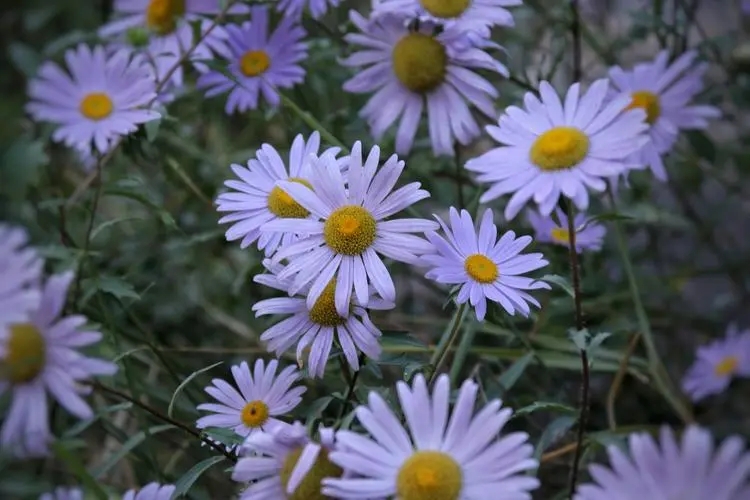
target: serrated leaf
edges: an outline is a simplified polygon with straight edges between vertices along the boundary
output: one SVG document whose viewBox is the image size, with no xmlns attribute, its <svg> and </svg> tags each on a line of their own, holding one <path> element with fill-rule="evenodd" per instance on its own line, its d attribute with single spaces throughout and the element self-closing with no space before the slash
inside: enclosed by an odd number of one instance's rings
<svg viewBox="0 0 750 500">
<path fill-rule="evenodd" d="M 230 446 L 238 445 L 244 442 L 245 438 L 236 433 L 232 429 L 213 427 L 202 429 L 202 433 L 208 437 L 225 445 Z"/>
<path fill-rule="evenodd" d="M 177 397 L 181 392 L 195 377 L 216 367 L 223 364 L 223 360 L 193 372 L 184 379 L 175 390 L 171 398 L 170 402 L 168 406 L 167 415 L 172 418 L 173 407 Z"/>
<path fill-rule="evenodd" d="M 187 493 L 198 478 L 213 466 L 225 460 L 226 456 L 220 455 L 208 458 L 196 464 L 192 467 L 182 476 L 175 482 L 175 489 L 172 498 L 176 498 Z"/>
<path fill-rule="evenodd" d="M 98 290 L 110 294 L 118 298 L 127 298 L 136 300 L 140 300 L 140 296 L 135 290 L 131 284 L 119 278 L 112 276 L 101 275 L 93 278 L 88 278 L 82 281 L 83 289 L 87 290 L 84 301 Z"/>
</svg>

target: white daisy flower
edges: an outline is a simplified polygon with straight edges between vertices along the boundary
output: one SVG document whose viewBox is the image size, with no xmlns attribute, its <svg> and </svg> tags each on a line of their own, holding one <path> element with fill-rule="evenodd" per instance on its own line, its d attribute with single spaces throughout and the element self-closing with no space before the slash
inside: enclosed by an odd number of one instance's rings
<svg viewBox="0 0 750 500">
<path fill-rule="evenodd" d="M 521 251 L 533 241 L 530 236 L 515 237 L 514 231 L 508 231 L 498 240 L 493 211 L 489 209 L 485 210 L 478 232 L 474 229 L 474 222 L 467 210 L 458 211 L 451 206 L 449 225 L 436 216 L 444 232 L 444 238 L 435 232 L 426 233 L 434 247 L 432 251 L 422 256 L 422 260 L 431 267 L 425 276 L 440 283 L 461 285 L 455 301 L 461 304 L 469 301 L 475 309 L 478 321 L 482 321 L 486 315 L 487 299 L 499 303 L 508 314 L 520 313 L 527 317 L 530 313 L 529 302 L 539 308 L 538 300 L 522 290 L 549 289 L 549 284 L 520 275 L 549 265 L 541 253 L 520 255 Z"/>
<path fill-rule="evenodd" d="M 197 409 L 214 413 L 200 418 L 196 424 L 198 428 L 216 427 L 232 429 L 236 434 L 245 437 L 263 429 L 270 429 L 282 423 L 277 417 L 288 413 L 301 403 L 301 396 L 306 390 L 304 386 L 291 387 L 299 378 L 299 373 L 294 366 L 288 366 L 277 375 L 278 360 L 271 360 L 266 367 L 262 359 L 258 359 L 255 363 L 252 375 L 246 362 L 231 367 L 231 371 L 239 392 L 226 381 L 213 378 L 211 386 L 206 387 L 205 391 L 220 403 L 208 403 L 199 405 Z"/>
<path fill-rule="evenodd" d="M 356 417 L 370 436 L 363 436 L 351 431 L 338 431 L 336 437 L 337 449 L 330 454 L 331 461 L 344 469 L 344 477 L 324 479 L 323 494 L 334 498 L 365 499 L 428 500 L 531 499 L 530 491 L 538 487 L 540 481 L 524 473 L 538 467 L 527 433 L 518 432 L 498 437 L 499 433 L 512 414 L 510 409 L 502 409 L 500 400 L 489 401 L 478 413 L 474 414 L 478 385 L 468 379 L 461 387 L 452 413 L 449 409 L 450 391 L 448 375 L 439 376 L 431 395 L 423 376 L 418 374 L 411 388 L 403 381 L 397 382 L 397 393 L 409 433 L 380 395 L 372 390 L 367 405 L 356 408 Z"/>
<path fill-rule="evenodd" d="M 133 489 L 127 491 L 121 500 L 170 500 L 176 488 L 174 485 L 162 485 L 156 482 L 152 482 L 143 487 L 139 490 Z"/>
<path fill-rule="evenodd" d="M 382 350 L 378 340 L 382 334 L 370 319 L 367 310 L 360 305 L 356 297 L 352 298 L 346 315 L 341 316 L 335 308 L 336 282 L 332 279 L 312 305 L 308 307 L 305 295 L 309 293 L 310 286 L 306 286 L 296 294 L 286 297 L 273 298 L 260 301 L 253 306 L 256 316 L 275 314 L 292 314 L 264 332 L 260 338 L 272 352 L 279 356 L 296 344 L 296 357 L 301 366 L 306 352 L 308 357 L 308 373 L 313 377 L 322 377 L 335 339 L 342 350 L 345 358 L 353 370 L 359 370 L 358 350 L 362 352 L 371 359 L 378 359 Z M 263 262 L 270 273 L 255 276 L 254 281 L 288 293 L 292 282 L 292 278 L 278 279 L 284 267 L 267 260 Z M 393 309 L 394 304 L 373 296 L 368 299 L 368 308 L 382 310 Z M 373 295 L 372 288 L 369 293 Z"/>
<path fill-rule="evenodd" d="M 28 321 L 28 314 L 38 307 L 41 294 L 39 287 L 43 265 L 43 261 L 34 249 L 27 246 L 28 237 L 24 229 L 0 223 L 0 332 L 5 331 L 9 324 Z"/>
<path fill-rule="evenodd" d="M 255 158 L 248 161 L 246 167 L 234 164 L 230 167 L 239 179 L 226 181 L 224 185 L 232 190 L 217 197 L 217 211 L 230 213 L 219 220 L 219 224 L 232 223 L 226 234 L 226 240 L 231 241 L 241 239 L 240 247 L 244 249 L 257 241 L 259 249 L 265 252 L 265 256 L 271 256 L 280 246 L 286 246 L 296 240 L 296 234 L 292 232 L 281 233 L 267 232 L 261 233 L 260 228 L 264 223 L 278 219 L 292 219 L 309 218 L 311 214 L 277 186 L 277 181 L 284 180 L 300 183 L 309 187 L 308 177 L 311 166 L 311 158 L 317 158 L 320 146 L 320 134 L 314 131 L 306 142 L 302 134 L 296 136 L 290 148 L 288 167 L 275 148 L 265 143 L 256 152 Z M 341 148 L 329 148 L 320 154 L 335 157 Z"/>
<path fill-rule="evenodd" d="M 502 145 L 466 162 L 467 169 L 478 173 L 478 181 L 491 184 L 490 189 L 481 196 L 480 202 L 485 203 L 505 194 L 513 193 L 505 209 L 505 216 L 509 221 L 531 200 L 538 204 L 542 215 L 550 215 L 561 195 L 571 199 L 579 209 L 585 210 L 589 203 L 588 188 L 601 193 L 606 187 L 605 180 L 636 166 L 628 163 L 628 158 L 647 143 L 645 113 L 642 109 L 626 110 L 630 102 L 630 96 L 620 96 L 603 106 L 609 85 L 605 78 L 594 82 L 586 93 L 579 99 L 580 87 L 578 82 L 569 88 L 563 104 L 552 86 L 545 81 L 540 84 L 541 102 L 531 91 L 524 96 L 525 111 L 515 106 L 508 107 L 499 120 L 499 126 L 487 126 L 487 132 Z"/>
<path fill-rule="evenodd" d="M 394 154 L 379 169 L 380 149 L 374 145 L 363 164 L 361 142 L 356 142 L 346 160 L 348 164 L 348 183 L 344 180 L 337 162 L 330 156 L 324 156 L 315 162 L 309 179 L 312 189 L 302 184 L 288 181 L 279 181 L 278 187 L 319 220 L 297 219 L 278 219 L 265 224 L 260 231 L 285 232 L 304 234 L 298 242 L 282 248 L 273 256 L 276 263 L 289 258 L 291 263 L 278 274 L 281 280 L 295 276 L 289 291 L 293 296 L 311 283 L 307 298 L 307 305 L 310 310 L 335 276 L 335 306 L 339 316 L 348 317 L 353 292 L 359 305 L 368 308 L 371 284 L 385 302 L 395 302 L 395 290 L 393 282 L 379 254 L 401 262 L 416 264 L 419 254 L 430 250 L 430 244 L 422 238 L 411 234 L 437 229 L 437 224 L 431 221 L 415 218 L 385 220 L 420 200 L 429 197 L 429 193 L 420 189 L 420 182 L 411 183 L 391 193 L 405 165 Z"/>
<path fill-rule="evenodd" d="M 8 330 L 0 330 L 0 395 L 10 389 L 12 400 L 0 433 L 0 446 L 20 455 L 45 455 L 51 438 L 48 419 L 47 391 L 69 412 L 82 419 L 90 418 L 93 414 L 91 408 L 79 395 L 89 392 L 89 388 L 79 383 L 97 375 L 113 375 L 117 370 L 117 366 L 110 362 L 82 355 L 75 349 L 96 343 L 102 338 L 101 332 L 81 330 L 87 319 L 81 315 L 61 317 L 68 289 L 74 275 L 69 272 L 48 278 L 43 288 L 40 306 L 32 314 L 29 322 L 12 324 Z"/>
<path fill-rule="evenodd" d="M 249 437 L 242 447 L 248 454 L 239 460 L 235 466 L 232 475 L 234 481 L 251 483 L 241 495 L 240 500 L 326 500 L 321 493 L 321 481 L 325 478 L 341 476 L 341 468 L 330 461 L 328 457 L 335 444 L 334 431 L 321 426 L 319 430 L 320 442 L 311 441 L 304 426 L 297 421 L 293 425 L 280 426 L 270 432 L 259 432 Z"/>
<path fill-rule="evenodd" d="M 635 162 L 649 166 L 657 179 L 666 180 L 666 172 L 661 156 L 670 151 L 677 139 L 680 130 L 695 129 L 705 129 L 709 126 L 708 119 L 721 117 L 721 112 L 717 107 L 706 105 L 691 105 L 693 98 L 703 90 L 702 77 L 708 67 L 705 63 L 693 64 L 698 54 L 694 51 L 687 51 L 670 64 L 668 50 L 660 51 L 653 62 L 638 64 L 630 71 L 626 71 L 617 65 L 609 70 L 609 76 L 613 86 L 613 95 L 623 94 L 631 98 L 630 108 L 642 108 L 646 113 L 649 126 L 648 133 L 650 140 L 637 154 Z"/>
</svg>

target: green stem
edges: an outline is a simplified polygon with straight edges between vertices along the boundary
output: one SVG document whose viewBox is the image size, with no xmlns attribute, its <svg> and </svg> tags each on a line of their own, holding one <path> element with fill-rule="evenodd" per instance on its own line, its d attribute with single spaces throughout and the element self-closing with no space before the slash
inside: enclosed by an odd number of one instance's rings
<svg viewBox="0 0 750 500">
<path fill-rule="evenodd" d="M 466 303 L 460 304 L 453 317 L 452 325 L 451 329 L 444 332 L 437 349 L 434 354 L 431 361 L 432 371 L 429 380 L 429 385 L 433 384 L 439 374 L 440 369 L 445 361 L 453 343 L 454 343 L 461 329 L 461 326 L 468 310 Z"/>
<path fill-rule="evenodd" d="M 456 384 L 462 368 L 468 355 L 473 343 L 477 329 L 475 323 L 468 325 L 464 334 L 461 339 L 454 356 L 450 371 L 450 376 L 451 384 Z"/>
<path fill-rule="evenodd" d="M 341 148 L 344 154 L 349 154 L 350 152 L 348 148 L 337 138 L 330 132 L 314 117 L 308 112 L 301 109 L 297 104 L 284 94 L 277 89 L 277 91 L 284 106 L 288 107 L 291 110 L 309 126 L 313 129 L 318 131 L 323 139 L 330 144 Z"/>
</svg>

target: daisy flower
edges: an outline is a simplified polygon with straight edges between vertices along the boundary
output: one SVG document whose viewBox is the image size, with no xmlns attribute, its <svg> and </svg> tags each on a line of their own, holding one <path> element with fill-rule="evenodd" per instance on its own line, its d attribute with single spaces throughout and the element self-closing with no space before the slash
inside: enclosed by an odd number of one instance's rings
<svg viewBox="0 0 750 500">
<path fill-rule="evenodd" d="M 367 310 L 359 304 L 357 298 L 353 297 L 345 315 L 340 315 L 335 307 L 336 283 L 332 278 L 312 306 L 308 307 L 305 295 L 310 293 L 308 285 L 296 294 L 289 292 L 292 278 L 279 279 L 284 267 L 267 259 L 264 264 L 270 273 L 255 276 L 253 281 L 290 294 L 290 296 L 267 299 L 257 302 L 252 308 L 256 313 L 256 317 L 271 314 L 286 314 L 291 316 L 282 320 L 264 332 L 260 338 L 266 344 L 267 348 L 278 356 L 296 344 L 296 356 L 301 366 L 306 351 L 308 355 L 308 373 L 313 377 L 322 377 L 335 339 L 341 347 L 345 358 L 353 370 L 359 370 L 358 350 L 362 352 L 371 359 L 378 359 L 381 352 L 381 348 L 378 340 L 382 333 L 370 320 Z M 392 309 L 395 305 L 376 297 L 369 297 L 368 308 L 380 310 Z"/>
<path fill-rule="evenodd" d="M 728 328 L 726 337 L 715 341 L 705 346 L 698 348 L 695 361 L 684 377 L 682 383 L 683 389 L 695 401 L 699 401 L 710 395 L 721 393 L 727 388 L 734 377 L 750 377 L 750 330 L 739 331 L 736 326 L 732 325 Z"/>
<path fill-rule="evenodd" d="M 162 485 L 156 482 L 152 482 L 143 487 L 139 490 L 133 489 L 127 491 L 121 500 L 170 500 L 175 490 L 175 485 Z"/>
<path fill-rule="evenodd" d="M 133 58 L 131 52 L 121 49 L 108 57 L 101 46 L 91 48 L 82 44 L 65 52 L 67 72 L 52 61 L 42 64 L 38 76 L 30 83 L 29 94 L 32 101 L 25 107 L 35 120 L 52 122 L 59 125 L 52 136 L 53 140 L 61 142 L 82 152 L 90 151 L 92 140 L 96 151 L 102 154 L 106 153 L 118 138 L 136 131 L 139 125 L 159 118 L 161 114 L 148 108 L 156 97 L 153 71 L 145 64 L 143 58 Z"/>
<path fill-rule="evenodd" d="M 535 211 L 529 211 L 527 218 L 535 232 L 535 240 L 542 243 L 550 243 L 563 246 L 568 248 L 570 240 L 568 226 L 568 216 L 558 208 L 554 211 L 558 221 L 549 216 L 545 216 Z M 601 224 L 590 221 L 584 213 L 577 213 L 574 218 L 574 224 L 576 240 L 576 251 L 580 253 L 585 250 L 597 251 L 601 249 L 606 232 L 606 228 Z"/>
<path fill-rule="evenodd" d="M 644 133 L 647 128 L 644 111 L 640 109 L 626 110 L 630 102 L 630 96 L 620 96 L 603 106 L 609 85 L 605 78 L 594 82 L 579 100 L 580 87 L 578 83 L 571 86 L 563 104 L 550 83 L 542 82 L 540 86 L 541 102 L 531 91 L 524 96 L 525 111 L 515 106 L 508 107 L 499 120 L 499 126 L 487 126 L 487 133 L 503 145 L 466 162 L 467 169 L 478 173 L 478 181 L 491 184 L 490 189 L 481 196 L 480 202 L 485 203 L 509 193 L 513 193 L 505 209 L 505 218 L 511 220 L 533 198 L 543 215 L 549 215 L 562 195 L 571 199 L 580 210 L 585 210 L 589 203 L 588 188 L 601 193 L 606 187 L 605 179 L 619 174 L 634 166 L 627 163 L 627 158 L 642 147 L 648 139 Z"/>
<path fill-rule="evenodd" d="M 206 90 L 206 96 L 210 97 L 229 92 L 225 108 L 226 113 L 243 112 L 258 108 L 260 95 L 272 106 L 277 107 L 281 101 L 276 88 L 290 88 L 304 80 L 305 71 L 299 63 L 307 57 L 307 46 L 303 39 L 307 32 L 290 17 L 285 17 L 273 33 L 269 33 L 268 10 L 264 7 L 252 7 L 251 21 L 238 25 L 228 25 L 227 57 L 230 61 L 227 70 L 232 76 L 231 78 L 219 71 L 209 71 L 199 77 L 196 86 Z"/>
<path fill-rule="evenodd" d="M 458 211 L 451 206 L 449 225 L 436 215 L 446 237 L 433 232 L 426 234 L 433 248 L 420 259 L 431 268 L 425 276 L 440 283 L 461 285 L 455 301 L 460 304 L 468 302 L 475 308 L 477 319 L 481 321 L 485 318 L 488 299 L 501 305 L 509 315 L 517 311 L 525 316 L 530 314 L 529 302 L 539 308 L 538 301 L 522 290 L 549 289 L 548 283 L 519 275 L 547 266 L 548 262 L 540 253 L 520 255 L 521 251 L 533 241 L 529 235 L 516 238 L 514 231 L 508 231 L 498 240 L 496 227 L 493 221 L 494 215 L 491 209 L 485 210 L 478 232 L 474 228 L 473 219 L 466 210 Z"/>
<path fill-rule="evenodd" d="M 707 129 L 708 119 L 721 117 L 721 113 L 717 107 L 706 105 L 691 105 L 693 98 L 703 90 L 702 76 L 707 69 L 707 63 L 693 64 L 698 54 L 694 51 L 687 51 L 670 64 L 668 51 L 664 50 L 659 53 L 653 62 L 638 64 L 630 71 L 624 71 L 619 65 L 609 69 L 609 76 L 613 86 L 613 93 L 630 97 L 631 101 L 629 107 L 644 109 L 647 117 L 649 142 L 636 154 L 635 163 L 649 166 L 659 180 L 666 180 L 666 172 L 661 155 L 670 151 L 676 141 L 680 130 L 691 129 Z"/>
<path fill-rule="evenodd" d="M 431 396 L 423 375 L 418 374 L 411 388 L 403 380 L 397 383 L 398 400 L 405 417 L 408 432 L 380 395 L 373 391 L 369 395 L 368 404 L 356 408 L 356 417 L 370 436 L 366 437 L 346 430 L 336 433 L 337 449 L 330 454 L 331 461 L 344 469 L 345 477 L 324 479 L 323 493 L 336 498 L 394 498 L 402 500 L 466 500 L 490 497 L 489 491 L 500 492 L 496 498 L 531 499 L 530 491 L 538 487 L 538 480 L 523 473 L 538 467 L 526 433 L 518 432 L 498 438 L 498 434 L 513 412 L 509 409 L 501 409 L 501 402 L 496 399 L 488 403 L 473 417 L 478 385 L 468 379 L 460 388 L 452 414 L 449 410 L 450 389 L 448 375 L 439 375 Z"/>
<path fill-rule="evenodd" d="M 0 330 L 0 395 L 10 389 L 12 399 L 10 408 L 0 431 L 0 446 L 22 455 L 45 455 L 50 437 L 46 391 L 51 394 L 63 408 L 81 419 L 92 417 L 92 410 L 80 396 L 90 390 L 80 383 L 96 375 L 113 375 L 117 370 L 117 366 L 110 362 L 82 355 L 75 349 L 96 343 L 102 338 L 101 333 L 81 329 L 87 319 L 81 315 L 61 317 L 68 289 L 74 274 L 69 272 L 48 278 L 43 288 L 39 308 L 32 313 L 29 322 L 12 324 L 8 331 Z"/>
<path fill-rule="evenodd" d="M 28 321 L 28 315 L 38 307 L 40 296 L 39 285 L 43 266 L 43 262 L 35 250 L 27 246 L 28 236 L 23 229 L 10 226 L 0 222 L 0 337 L 8 326 L 14 323 Z"/>
<path fill-rule="evenodd" d="M 296 240 L 295 233 L 277 233 L 269 232 L 261 233 L 260 228 L 264 223 L 278 219 L 300 219 L 309 217 L 310 213 L 277 186 L 277 181 L 286 180 L 310 186 L 308 179 L 311 158 L 317 158 L 320 146 L 320 134 L 314 131 L 306 142 L 302 134 L 296 136 L 290 149 L 288 167 L 275 148 L 265 143 L 256 153 L 255 158 L 248 161 L 246 168 L 235 164 L 230 167 L 239 179 L 226 181 L 224 185 L 233 191 L 221 194 L 217 199 L 217 211 L 222 212 L 230 212 L 219 220 L 219 224 L 232 223 L 226 234 L 226 240 L 231 241 L 241 239 L 240 245 L 243 249 L 257 241 L 259 249 L 264 251 L 266 256 L 272 255 L 280 245 L 285 246 Z M 329 148 L 321 154 L 335 157 L 339 153 L 340 148 Z"/>
<path fill-rule="evenodd" d="M 310 310 L 335 278 L 335 307 L 340 317 L 348 317 L 353 291 L 360 306 L 368 308 L 370 283 L 385 302 L 395 302 L 395 286 L 378 253 L 404 263 L 417 263 L 419 253 L 429 250 L 430 246 L 426 240 L 411 234 L 437 229 L 437 225 L 431 221 L 414 218 L 385 220 L 420 200 L 429 197 L 429 193 L 420 189 L 420 183 L 415 182 L 391 192 L 406 164 L 393 154 L 379 169 L 380 149 L 374 146 L 363 163 L 361 143 L 356 141 L 348 158 L 348 182 L 344 180 L 337 162 L 330 156 L 323 156 L 316 162 L 309 178 L 312 189 L 300 183 L 279 180 L 278 187 L 319 220 L 301 219 L 279 219 L 266 223 L 261 230 L 266 231 L 303 233 L 298 242 L 282 248 L 274 256 L 275 263 L 287 258 L 292 261 L 277 276 L 282 280 L 294 276 L 289 292 L 292 296 L 311 284 L 307 297 L 307 305 Z"/>
<path fill-rule="evenodd" d="M 199 428 L 216 427 L 232 429 L 236 434 L 245 437 L 263 429 L 270 429 L 284 422 L 274 418 L 288 413 L 301 403 L 301 396 L 307 389 L 301 386 L 292 388 L 293 384 L 299 380 L 299 373 L 294 366 L 288 366 L 277 375 L 278 360 L 271 360 L 266 367 L 262 359 L 258 359 L 255 363 L 252 375 L 246 362 L 231 367 L 231 371 L 239 392 L 224 380 L 212 379 L 212 385 L 205 388 L 206 392 L 221 404 L 210 403 L 198 405 L 197 409 L 214 413 L 200 418 L 195 425 Z"/>
<path fill-rule="evenodd" d="M 382 12 L 388 12 L 414 16 L 440 23 L 452 28 L 481 33 L 485 37 L 489 36 L 489 28 L 496 26 L 514 26 L 514 21 L 512 15 L 505 7 L 511 7 L 521 5 L 523 0 L 374 0 L 375 4 L 374 9 L 375 14 Z"/>
<path fill-rule="evenodd" d="M 508 76 L 507 69 L 482 49 L 465 42 L 456 30 L 447 30 L 437 33 L 435 23 L 421 22 L 418 27 L 411 30 L 403 16 L 385 14 L 369 20 L 352 10 L 349 18 L 362 33 L 346 34 L 345 41 L 363 48 L 342 61 L 343 65 L 357 69 L 358 74 L 344 84 L 344 90 L 355 93 L 375 93 L 359 114 L 367 120 L 374 138 L 378 141 L 395 121 L 400 120 L 396 135 L 396 151 L 403 155 L 410 151 L 423 113 L 426 109 L 429 135 L 435 155 L 453 155 L 455 141 L 467 145 L 480 134 L 480 129 L 470 110 L 470 105 L 489 117 L 496 116 L 494 101 L 498 94 L 493 85 L 472 70 L 484 69 Z"/>
<path fill-rule="evenodd" d="M 320 441 L 316 442 L 309 439 L 306 429 L 300 422 L 279 427 L 270 432 L 259 432 L 248 438 L 243 446 L 248 455 L 239 460 L 235 466 L 232 475 L 234 481 L 251 483 L 241 495 L 240 500 L 316 500 L 324 498 L 321 493 L 321 482 L 323 478 L 341 476 L 341 468 L 329 461 L 329 453 L 334 447 L 335 439 L 333 430 L 320 426 L 319 431 Z"/>
<path fill-rule="evenodd" d="M 84 500 L 83 492 L 79 488 L 75 488 L 57 487 L 51 492 L 43 494 L 39 497 L 39 500 Z"/>
<path fill-rule="evenodd" d="M 277 7 L 278 11 L 283 12 L 285 16 L 297 19 L 301 18 L 304 9 L 307 7 L 311 15 L 314 19 L 318 19 L 324 15 L 327 12 L 329 3 L 333 7 L 337 7 L 341 0 L 279 0 Z"/>
<path fill-rule="evenodd" d="M 630 434 L 629 441 L 630 458 L 615 445 L 608 447 L 610 467 L 594 464 L 589 469 L 593 483 L 579 485 L 575 500 L 655 499 L 714 500 L 745 500 L 750 484 L 750 457 L 741 438 L 737 436 L 729 437 L 716 449 L 709 431 L 693 425 L 688 427 L 679 442 L 668 427 L 662 427 L 658 441 L 646 433 Z"/>
</svg>

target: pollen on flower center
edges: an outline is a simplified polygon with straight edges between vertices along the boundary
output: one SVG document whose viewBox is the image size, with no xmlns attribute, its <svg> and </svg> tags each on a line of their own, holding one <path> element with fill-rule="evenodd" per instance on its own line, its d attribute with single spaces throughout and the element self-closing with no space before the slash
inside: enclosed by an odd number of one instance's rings
<svg viewBox="0 0 750 500">
<path fill-rule="evenodd" d="M 397 476 L 397 497 L 402 500 L 458 500 L 462 486 L 462 473 L 460 467 L 453 458 L 443 452 L 435 451 L 418 451 L 406 460 L 401 467 Z"/>
<path fill-rule="evenodd" d="M 355 205 L 348 205 L 340 208 L 331 213 L 324 225 L 324 239 L 327 245 L 337 253 L 347 255 L 360 255 L 373 244 L 377 231 L 377 222 L 371 213 L 363 207 Z"/>
<path fill-rule="evenodd" d="M 436 17 L 445 19 L 457 17 L 464 13 L 471 3 L 471 0 L 420 0 L 421 5 L 427 12 Z"/>
<path fill-rule="evenodd" d="M 79 109 L 82 115 L 92 120 L 99 121 L 109 116 L 112 112 L 114 107 L 111 99 L 106 93 L 100 92 L 94 92 L 86 95 L 80 102 Z"/>
<path fill-rule="evenodd" d="M 185 0 L 151 0 L 148 5 L 146 11 L 146 23 L 148 27 L 157 33 L 162 35 L 170 33 L 175 30 L 177 19 L 185 14 Z"/>
<path fill-rule="evenodd" d="M 637 91 L 632 93 L 632 98 L 631 102 L 626 109 L 631 109 L 640 108 L 644 110 L 647 116 L 646 120 L 649 124 L 653 124 L 659 117 L 661 113 L 661 109 L 659 97 L 654 93 L 647 91 Z"/>
<path fill-rule="evenodd" d="M 258 76 L 265 72 L 270 66 L 270 59 L 267 53 L 262 50 L 251 50 L 244 53 L 241 57 L 239 62 L 240 70 L 245 76 L 252 77 Z"/>
<path fill-rule="evenodd" d="M 561 244 L 568 245 L 569 243 L 569 232 L 567 229 L 559 227 L 554 227 L 551 231 L 551 236 L 552 240 L 556 242 Z"/>
<path fill-rule="evenodd" d="M 447 70 L 447 54 L 444 46 L 437 40 L 433 36 L 421 33 L 410 33 L 401 38 L 395 45 L 392 52 L 393 70 L 398 80 L 408 89 L 414 92 L 423 93 L 429 92 L 443 83 Z"/>
<path fill-rule="evenodd" d="M 46 360 L 46 342 L 40 331 L 32 323 L 24 323 L 20 324 L 11 324 L 10 333 L 6 346 L 6 356 L 0 360 L 0 380 L 5 379 L 14 384 L 21 384 L 33 380 L 44 368 Z"/>
<path fill-rule="evenodd" d="M 721 376 L 726 376 L 734 374 L 736 372 L 739 362 L 738 356 L 733 355 L 728 355 L 722 359 L 719 363 L 717 363 L 714 369 L 716 375 Z"/>
<path fill-rule="evenodd" d="M 342 317 L 337 313 L 335 305 L 335 278 L 330 281 L 314 304 L 309 313 L 309 319 L 316 324 L 323 326 L 332 327 L 339 326 L 346 323 L 347 319 Z"/>
<path fill-rule="evenodd" d="M 267 200 L 267 206 L 270 212 L 281 218 L 305 218 L 309 215 L 309 211 L 296 202 L 290 195 L 277 186 L 275 186 L 268 195 Z M 291 177 L 286 180 L 304 185 L 312 190 L 311 184 L 306 180 L 299 178 Z"/>
<path fill-rule="evenodd" d="M 286 500 L 326 500 L 330 498 L 322 494 L 321 489 L 321 483 L 323 478 L 336 478 L 341 477 L 343 470 L 328 459 L 328 450 L 322 447 L 314 463 L 295 490 L 294 492 L 285 496 Z M 289 452 L 285 458 L 280 473 L 280 478 L 284 493 L 289 483 L 292 473 L 304 449 L 300 447 Z"/>
<path fill-rule="evenodd" d="M 269 409 L 266 403 L 260 400 L 254 400 L 245 405 L 241 412 L 241 420 L 247 427 L 254 428 L 258 428 L 265 424 L 269 417 Z"/>
<path fill-rule="evenodd" d="M 546 131 L 538 137 L 532 146 L 530 153 L 530 159 L 533 164 L 545 171 L 554 171 L 572 168 L 581 162 L 587 155 L 589 148 L 589 138 L 580 130 L 574 127 L 560 126 Z"/>
<path fill-rule="evenodd" d="M 496 264 L 486 256 L 482 254 L 472 254 L 466 258 L 464 266 L 466 271 L 471 278 L 479 283 L 486 284 L 494 282 L 497 278 L 499 274 L 498 268 Z"/>
</svg>

